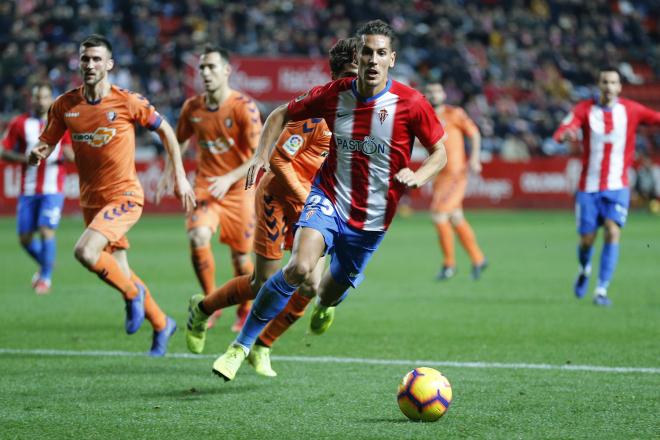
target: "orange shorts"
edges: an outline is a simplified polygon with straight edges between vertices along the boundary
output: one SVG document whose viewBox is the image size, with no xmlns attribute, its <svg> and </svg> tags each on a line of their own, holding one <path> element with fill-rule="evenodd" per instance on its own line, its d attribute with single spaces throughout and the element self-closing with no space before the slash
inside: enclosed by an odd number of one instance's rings
<svg viewBox="0 0 660 440">
<path fill-rule="evenodd" d="M 130 246 L 125 234 L 136 224 L 140 217 L 143 209 L 142 205 L 133 199 L 126 197 L 119 197 L 101 208 L 82 208 L 83 215 L 86 226 L 91 229 L 100 233 L 110 241 L 106 249 L 111 252 L 121 249 L 128 249 Z"/>
<path fill-rule="evenodd" d="M 283 250 L 290 250 L 293 242 L 293 227 L 298 219 L 302 206 L 297 208 L 290 203 L 284 202 L 280 202 L 281 198 L 277 198 L 267 192 L 264 185 L 259 185 L 256 192 L 255 201 L 257 221 L 254 248 L 256 254 L 268 259 L 278 260 L 283 258 L 284 254 Z"/>
<path fill-rule="evenodd" d="M 447 213 L 462 208 L 463 201 L 467 186 L 467 172 L 451 173 L 441 173 L 436 178 L 433 184 L 433 196 L 430 208 L 431 212 L 436 213 Z"/>
<path fill-rule="evenodd" d="M 186 227 L 188 231 L 198 227 L 209 227 L 214 234 L 220 226 L 220 234 L 219 241 L 228 245 L 233 250 L 240 253 L 248 253 L 252 251 L 255 222 L 253 190 L 241 190 L 228 193 L 221 201 L 210 196 L 197 199 L 197 206 L 193 212 L 187 216 Z"/>
</svg>

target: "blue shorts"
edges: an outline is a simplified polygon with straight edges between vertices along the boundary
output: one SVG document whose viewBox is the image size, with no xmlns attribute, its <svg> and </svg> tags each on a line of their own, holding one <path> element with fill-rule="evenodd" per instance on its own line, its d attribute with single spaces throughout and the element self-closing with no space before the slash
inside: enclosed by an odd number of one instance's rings
<svg viewBox="0 0 660 440">
<path fill-rule="evenodd" d="M 385 231 L 362 231 L 349 226 L 339 215 L 331 202 L 322 190 L 313 186 L 296 226 L 315 229 L 323 235 L 326 246 L 325 253 L 331 255 L 330 271 L 335 281 L 356 288 L 364 279 L 363 271 L 371 257 L 383 239 Z"/>
<path fill-rule="evenodd" d="M 20 196 L 17 205 L 17 233 L 20 235 L 35 232 L 41 227 L 46 227 L 52 229 L 56 229 L 60 222 L 64 198 L 64 194 L 38 194 L 40 195 Z"/>
<path fill-rule="evenodd" d="M 626 188 L 625 189 L 595 192 L 583 192 L 579 191 L 576 193 L 575 210 L 578 233 L 582 235 L 595 232 L 603 223 L 605 219 L 611 219 L 621 227 L 624 226 L 627 218 L 630 199 L 630 190 Z"/>
</svg>

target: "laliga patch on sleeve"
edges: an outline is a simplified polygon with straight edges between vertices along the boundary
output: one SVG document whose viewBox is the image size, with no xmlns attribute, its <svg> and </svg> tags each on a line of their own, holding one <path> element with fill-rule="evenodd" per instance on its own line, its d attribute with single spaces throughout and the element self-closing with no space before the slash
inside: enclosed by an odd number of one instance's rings
<svg viewBox="0 0 660 440">
<path fill-rule="evenodd" d="M 304 143 L 302 136 L 295 134 L 286 140 L 282 146 L 285 151 L 292 156 L 296 154 L 296 153 Z"/>
</svg>

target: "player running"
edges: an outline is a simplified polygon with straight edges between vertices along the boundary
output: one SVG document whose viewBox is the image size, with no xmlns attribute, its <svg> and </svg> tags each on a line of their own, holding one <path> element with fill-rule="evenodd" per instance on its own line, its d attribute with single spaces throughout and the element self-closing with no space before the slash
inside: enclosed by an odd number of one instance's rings
<svg viewBox="0 0 660 440">
<path fill-rule="evenodd" d="M 266 121 L 255 159 L 247 178 L 248 185 L 253 184 L 255 171 L 267 162 L 271 146 L 287 121 L 323 116 L 333 133 L 328 157 L 318 172 L 297 225 L 291 258 L 285 267 L 269 279 L 261 288 L 244 327 L 227 351 L 214 362 L 213 371 L 227 381 L 233 378 L 264 326 L 280 313 L 299 286 L 310 277 L 320 257 L 331 254 L 330 269 L 323 277 L 319 287 L 319 299 L 314 308 L 310 323 L 311 332 L 324 333 L 331 324 L 335 307 L 347 293 L 349 287 L 357 287 L 364 278 L 363 272 L 369 260 L 381 242 L 394 215 L 400 197 L 407 188 L 416 188 L 428 181 L 444 166 L 447 160 L 443 143 L 444 131 L 428 101 L 416 90 L 388 78 L 388 72 L 395 64 L 394 34 L 390 26 L 380 20 L 367 22 L 358 32 L 358 79 L 340 79 L 312 89 L 306 94 L 274 110 Z M 408 168 L 413 141 L 416 136 L 430 154 L 416 172 Z"/>
<path fill-rule="evenodd" d="M 437 280 L 446 280 L 456 275 L 456 264 L 454 242 L 454 231 L 456 232 L 472 263 L 471 277 L 475 280 L 479 279 L 487 264 L 486 259 L 478 244 L 473 230 L 464 216 L 462 206 L 468 179 L 468 165 L 465 152 L 464 137 L 467 136 L 471 142 L 471 152 L 469 160 L 469 171 L 479 174 L 481 170 L 480 154 L 481 146 L 481 136 L 476 125 L 463 109 L 445 104 L 446 96 L 443 86 L 438 82 L 427 84 L 425 90 L 426 96 L 434 107 L 447 135 L 445 145 L 447 152 L 447 164 L 436 177 L 433 183 L 433 196 L 430 208 L 437 232 L 444 259 L 443 265 L 437 276 Z"/>
<path fill-rule="evenodd" d="M 288 123 L 279 138 L 270 161 L 270 172 L 264 175 L 257 188 L 255 201 L 257 216 L 255 239 L 256 269 L 254 274 L 232 279 L 210 296 L 195 295 L 191 298 L 186 339 L 188 347 L 193 353 L 201 353 L 204 348 L 207 318 L 215 311 L 242 301 L 253 299 L 265 281 L 280 269 L 284 249 L 290 251 L 293 239 L 293 230 L 305 203 L 314 175 L 327 156 L 331 135 L 327 125 L 323 119 L 312 118 Z M 316 292 L 324 267 L 324 258 L 320 258 L 313 273 L 292 296 L 284 309 L 262 332 L 248 359 L 258 373 L 267 376 L 277 376 L 270 363 L 270 348 L 281 335 L 302 316 L 307 305 Z M 357 67 L 354 61 L 356 44 L 354 37 L 338 41 L 330 51 L 330 66 L 333 79 L 356 76 Z"/>
<path fill-rule="evenodd" d="M 185 176 L 178 145 L 173 129 L 143 96 L 127 90 L 118 88 L 109 82 L 108 75 L 114 64 L 111 44 L 105 37 L 93 34 L 81 42 L 79 52 L 80 69 L 83 85 L 58 97 L 49 110 L 47 124 L 38 144 L 30 153 L 30 163 L 35 165 L 49 157 L 68 128 L 70 132 L 80 181 L 80 202 L 86 227 L 75 246 L 75 257 L 89 270 L 97 274 L 99 278 L 120 292 L 126 303 L 125 331 L 129 334 L 137 332 L 146 316 L 154 330 L 150 355 L 164 356 L 170 338 L 176 329 L 175 321 L 164 314 L 156 303 L 145 284 L 130 268 L 127 259 L 128 240 L 125 235 L 138 220 L 142 212 L 144 198 L 135 167 L 135 123 L 157 132 L 174 163 L 175 169 L 175 191 L 187 212 L 195 206 L 194 193 Z"/>
<path fill-rule="evenodd" d="M 640 123 L 660 125 L 660 114 L 634 101 L 619 97 L 622 87 L 620 74 L 616 68 L 606 67 L 599 70 L 598 82 L 599 94 L 598 98 L 579 101 L 552 136 L 557 141 L 576 141 L 580 130 L 582 134 L 582 169 L 576 194 L 575 210 L 578 234 L 580 238 L 577 250 L 579 266 L 579 272 L 574 284 L 574 293 L 578 299 L 584 297 L 588 288 L 593 250 L 593 246 L 598 228 L 604 227 L 604 242 L 601 254 L 598 281 L 594 292 L 593 303 L 599 306 L 611 306 L 611 300 L 606 293 L 618 260 L 621 229 L 625 224 L 629 207 L 630 195 L 628 172 L 634 158 L 636 130 Z"/>
<path fill-rule="evenodd" d="M 41 295 L 50 293 L 53 269 L 56 256 L 56 230 L 59 224 L 64 200 L 63 188 L 65 175 L 64 160 L 73 161 L 70 136 L 67 131 L 61 141 L 57 144 L 51 156 L 37 167 L 28 167 L 28 160 L 31 150 L 38 144 L 38 137 L 46 122 L 48 110 L 53 101 L 52 88 L 48 83 L 36 84 L 32 89 L 31 102 L 31 112 L 19 115 L 10 121 L 2 142 L 4 148 L 0 152 L 0 157 L 6 161 L 22 164 L 21 187 L 17 205 L 17 231 L 21 245 L 40 267 L 32 279 L 32 286 L 37 294 Z"/>
<path fill-rule="evenodd" d="M 207 45 L 199 61 L 199 70 L 206 92 L 188 99 L 183 105 L 176 130 L 177 138 L 184 152 L 188 147 L 192 136 L 196 137 L 199 148 L 195 186 L 197 208 L 188 215 L 186 224 L 194 270 L 205 296 L 210 295 L 215 289 L 215 262 L 210 241 L 220 226 L 220 241 L 230 246 L 234 277 L 247 276 L 253 272 L 253 265 L 249 255 L 253 246 L 255 221 L 254 210 L 254 191 L 244 191 L 244 178 L 248 168 L 248 162 L 256 148 L 262 125 L 259 112 L 255 103 L 251 98 L 230 88 L 228 84 L 231 67 L 228 52 L 223 48 Z M 250 302 L 245 300 L 237 310 L 237 318 L 231 330 L 240 331 L 249 311 Z M 159 193 L 169 186 L 171 169 L 169 163 L 159 186 Z M 214 315 L 215 319 L 219 318 L 219 313 Z M 211 327 L 214 319 L 209 322 Z"/>
</svg>

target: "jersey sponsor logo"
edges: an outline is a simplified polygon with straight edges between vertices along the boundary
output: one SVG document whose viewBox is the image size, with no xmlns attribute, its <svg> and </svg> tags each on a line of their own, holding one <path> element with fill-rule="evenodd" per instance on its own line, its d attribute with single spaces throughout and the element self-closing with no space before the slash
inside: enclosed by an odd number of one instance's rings
<svg viewBox="0 0 660 440">
<path fill-rule="evenodd" d="M 106 113 L 107 120 L 110 122 L 112 122 L 117 118 L 117 114 L 115 111 L 111 111 Z"/>
<path fill-rule="evenodd" d="M 386 145 L 377 142 L 375 137 L 371 136 L 367 136 L 362 140 L 352 139 L 335 135 L 337 144 L 340 149 L 347 151 L 358 151 L 369 156 L 376 154 L 385 154 L 386 150 Z"/>
<path fill-rule="evenodd" d="M 231 128 L 233 124 L 233 122 L 231 118 L 226 118 L 224 122 L 226 128 Z"/>
<path fill-rule="evenodd" d="M 200 146 L 209 150 L 213 154 L 221 154 L 226 152 L 236 144 L 232 138 L 226 138 L 221 136 L 213 140 L 200 140 L 199 143 Z"/>
<path fill-rule="evenodd" d="M 303 94 L 295 98 L 295 102 L 299 102 L 303 100 L 304 98 L 308 96 L 308 92 Z"/>
<path fill-rule="evenodd" d="M 382 125 L 388 116 L 388 112 L 387 109 L 381 109 L 378 113 L 378 118 L 381 124 Z"/>
<path fill-rule="evenodd" d="M 65 112 L 64 115 L 64 117 L 68 118 L 72 118 L 79 117 L 80 115 L 80 113 L 78 112 Z"/>
<path fill-rule="evenodd" d="M 293 155 L 297 152 L 304 143 L 304 139 L 300 135 L 294 134 L 287 139 L 282 146 L 283 148 L 288 154 Z"/>
<path fill-rule="evenodd" d="M 103 127 L 99 127 L 92 133 L 72 133 L 72 137 L 73 141 L 78 142 L 86 143 L 93 147 L 101 147 L 109 143 L 116 133 L 116 129 L 112 128 Z"/>
</svg>

